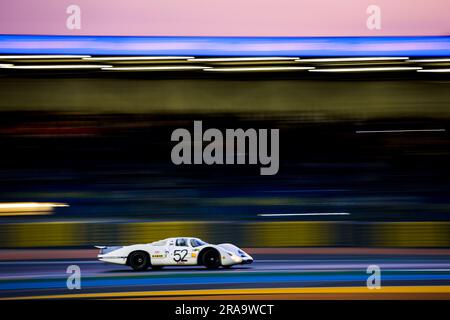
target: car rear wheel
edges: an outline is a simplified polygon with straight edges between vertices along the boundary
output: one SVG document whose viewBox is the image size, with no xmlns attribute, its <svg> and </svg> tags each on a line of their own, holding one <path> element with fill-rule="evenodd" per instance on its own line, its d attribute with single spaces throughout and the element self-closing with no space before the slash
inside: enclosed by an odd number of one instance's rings
<svg viewBox="0 0 450 320">
<path fill-rule="evenodd" d="M 140 251 L 135 251 L 137 252 L 132 252 L 129 257 L 129 263 L 133 270 L 138 271 L 143 271 L 147 270 L 150 264 L 148 253 Z"/>
<path fill-rule="evenodd" d="M 203 255 L 203 261 L 202 261 L 204 266 L 209 269 L 215 269 L 219 268 L 221 263 L 220 260 L 220 255 L 216 250 L 212 249 L 208 249 Z"/>
</svg>

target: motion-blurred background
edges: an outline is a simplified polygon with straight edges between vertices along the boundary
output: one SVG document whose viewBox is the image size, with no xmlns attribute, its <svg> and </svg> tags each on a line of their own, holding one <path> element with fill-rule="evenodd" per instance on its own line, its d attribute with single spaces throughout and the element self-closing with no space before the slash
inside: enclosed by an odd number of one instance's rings
<svg viewBox="0 0 450 320">
<path fill-rule="evenodd" d="M 0 77 L 0 243 L 1 248 L 58 247 L 88 247 L 101 244 L 126 244 L 148 242 L 171 236 L 196 236 L 210 242 L 232 242 L 244 247 L 450 247 L 450 197 L 449 80 L 444 77 L 421 77 L 403 74 L 302 76 L 285 74 L 259 73 L 255 75 L 207 76 L 190 73 L 161 75 L 126 73 L 117 74 L 64 72 L 4 73 Z M 178 128 L 193 129 L 193 120 L 203 120 L 203 128 L 280 128 L 280 170 L 276 176 L 259 176 L 259 166 L 202 165 L 176 166 L 170 160 L 172 130 Z M 343 213 L 347 215 L 312 215 L 284 216 L 293 213 Z"/>
</svg>

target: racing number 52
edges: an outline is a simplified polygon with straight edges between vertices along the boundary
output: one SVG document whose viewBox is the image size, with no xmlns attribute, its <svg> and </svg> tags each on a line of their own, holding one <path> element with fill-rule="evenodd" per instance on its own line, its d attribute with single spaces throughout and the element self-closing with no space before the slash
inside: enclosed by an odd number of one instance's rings
<svg viewBox="0 0 450 320">
<path fill-rule="evenodd" d="M 177 262 L 186 262 L 188 261 L 184 258 L 187 256 L 188 252 L 187 248 L 182 250 L 174 250 L 174 261 Z"/>
</svg>

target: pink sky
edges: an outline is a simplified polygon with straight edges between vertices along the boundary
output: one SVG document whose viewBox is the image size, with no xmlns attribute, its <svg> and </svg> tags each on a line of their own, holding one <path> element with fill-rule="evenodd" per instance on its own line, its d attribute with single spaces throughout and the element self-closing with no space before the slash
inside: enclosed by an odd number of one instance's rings
<svg viewBox="0 0 450 320">
<path fill-rule="evenodd" d="M 450 0 L 268 0 L 132 0 L 120 1 L 98 0 L 15 0 L 0 2 L 0 34 L 86 35 L 126 35 L 159 36 L 377 36 L 396 35 L 400 36 L 417 35 L 450 35 Z M 366 26 L 366 9 L 370 4 L 378 5 L 382 11 L 382 30 L 368 30 Z M 67 30 L 66 25 L 66 9 L 71 3 L 81 7 L 81 30 Z"/>
</svg>

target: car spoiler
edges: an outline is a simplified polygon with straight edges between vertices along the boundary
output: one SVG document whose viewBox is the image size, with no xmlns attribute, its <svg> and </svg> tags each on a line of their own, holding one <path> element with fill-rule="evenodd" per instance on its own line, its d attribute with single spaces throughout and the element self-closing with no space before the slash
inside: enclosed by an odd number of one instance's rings
<svg viewBox="0 0 450 320">
<path fill-rule="evenodd" d="M 105 254 L 118 249 L 122 248 L 122 246 L 95 246 L 96 249 L 97 247 L 100 251 L 99 252 L 99 254 Z"/>
</svg>

